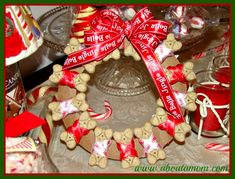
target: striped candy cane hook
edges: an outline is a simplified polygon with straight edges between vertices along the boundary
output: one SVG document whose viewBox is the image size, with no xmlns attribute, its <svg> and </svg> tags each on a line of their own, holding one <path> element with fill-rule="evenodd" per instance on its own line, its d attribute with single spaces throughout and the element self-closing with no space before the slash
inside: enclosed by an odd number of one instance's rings
<svg viewBox="0 0 235 179">
<path fill-rule="evenodd" d="M 228 144 L 213 143 L 207 143 L 205 146 L 206 149 L 217 151 L 224 152 L 229 152 L 230 147 L 229 146 Z"/>
<path fill-rule="evenodd" d="M 91 108 L 88 108 L 88 111 L 91 117 L 96 120 L 104 120 L 109 118 L 112 114 L 112 108 L 110 104 L 107 100 L 104 101 L 104 105 L 106 112 L 104 113 L 100 113 L 102 114 L 94 112 L 95 111 Z"/>
</svg>

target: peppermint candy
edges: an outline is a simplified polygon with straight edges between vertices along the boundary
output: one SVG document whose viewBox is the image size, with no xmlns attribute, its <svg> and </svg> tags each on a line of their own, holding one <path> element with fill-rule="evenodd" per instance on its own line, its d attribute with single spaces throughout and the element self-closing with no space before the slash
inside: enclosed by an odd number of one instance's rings
<svg viewBox="0 0 235 179">
<path fill-rule="evenodd" d="M 202 29 L 204 26 L 205 22 L 201 17 L 195 16 L 190 19 L 190 24 L 192 28 L 197 29 Z"/>
</svg>

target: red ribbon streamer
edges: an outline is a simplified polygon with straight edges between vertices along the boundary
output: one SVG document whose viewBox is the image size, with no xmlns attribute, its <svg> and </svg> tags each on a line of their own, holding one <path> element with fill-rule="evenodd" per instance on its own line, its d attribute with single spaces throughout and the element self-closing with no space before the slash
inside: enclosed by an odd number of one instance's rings
<svg viewBox="0 0 235 179">
<path fill-rule="evenodd" d="M 66 131 L 71 134 L 73 134 L 75 140 L 77 144 L 81 141 L 80 140 L 83 136 L 88 134 L 89 132 L 89 130 L 84 128 L 80 127 L 79 120 L 76 120 L 73 124 L 72 126 L 68 127 Z"/>
<path fill-rule="evenodd" d="M 30 99 L 29 96 L 28 96 L 26 100 L 27 100 L 27 105 L 30 105 L 28 106 L 35 104 L 37 102 L 38 102 L 39 99 L 44 96 L 51 92 L 57 92 L 58 88 L 57 90 L 57 87 L 51 87 L 53 86 L 48 87 L 48 88 L 42 95 L 41 97 L 40 95 L 40 91 L 43 87 L 41 86 L 37 88 L 32 91 L 31 94 L 33 98 L 34 99 Z"/>
<path fill-rule="evenodd" d="M 143 8 L 136 14 L 133 20 L 124 22 L 121 19 L 118 15 L 111 11 L 105 10 L 98 12 L 101 14 L 98 14 L 91 24 L 91 30 L 85 32 L 85 45 L 89 45 L 90 47 L 84 49 L 70 54 L 66 60 L 64 64 L 63 68 L 66 69 L 72 68 L 95 60 L 97 61 L 102 59 L 116 49 L 122 44 L 125 37 L 127 37 L 131 43 L 133 45 L 144 61 L 151 76 L 157 88 L 164 105 L 168 111 L 181 121 L 185 121 L 183 115 L 175 97 L 173 91 L 169 82 L 168 81 L 159 61 L 154 53 L 154 50 L 157 46 L 160 41 L 166 38 L 170 24 L 167 22 L 159 20 L 153 20 L 153 16 L 147 8 Z M 169 104 L 169 99 L 171 101 Z"/>
<path fill-rule="evenodd" d="M 126 145 L 121 143 L 117 143 L 117 149 L 119 150 L 120 154 L 120 160 L 124 160 L 129 156 L 133 157 L 137 157 L 137 152 L 135 148 L 134 140 L 132 139 L 129 144 Z"/>
</svg>

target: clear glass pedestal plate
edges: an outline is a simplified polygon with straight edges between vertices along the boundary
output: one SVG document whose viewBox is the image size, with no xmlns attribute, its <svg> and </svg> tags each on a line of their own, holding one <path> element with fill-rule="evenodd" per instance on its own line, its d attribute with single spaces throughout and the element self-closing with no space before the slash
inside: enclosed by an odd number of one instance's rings
<svg viewBox="0 0 235 179">
<path fill-rule="evenodd" d="M 141 94 L 146 92 L 151 89 L 150 88 L 150 79 L 146 68 L 142 61 L 141 62 L 133 61 L 135 60 L 131 57 L 127 57 L 123 55 L 120 56 L 122 57 L 118 60 L 111 60 L 108 62 L 104 62 L 104 64 L 101 68 L 97 70 L 97 74 L 95 77 L 95 83 L 98 89 L 107 94 L 118 96 L 132 96 Z"/>
</svg>

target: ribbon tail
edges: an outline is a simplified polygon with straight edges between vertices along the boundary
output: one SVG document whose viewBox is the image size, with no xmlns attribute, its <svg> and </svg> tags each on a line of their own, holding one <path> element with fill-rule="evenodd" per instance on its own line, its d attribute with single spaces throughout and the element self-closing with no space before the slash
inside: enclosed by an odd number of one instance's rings
<svg viewBox="0 0 235 179">
<path fill-rule="evenodd" d="M 173 90 L 167 78 L 159 61 L 154 53 L 152 49 L 149 48 L 149 47 L 137 40 L 132 40 L 132 45 L 136 48 L 143 60 L 146 66 L 160 95 L 162 102 L 163 100 L 164 105 L 168 112 L 174 116 L 180 121 L 185 121 L 181 110 L 173 92 Z"/>
</svg>

